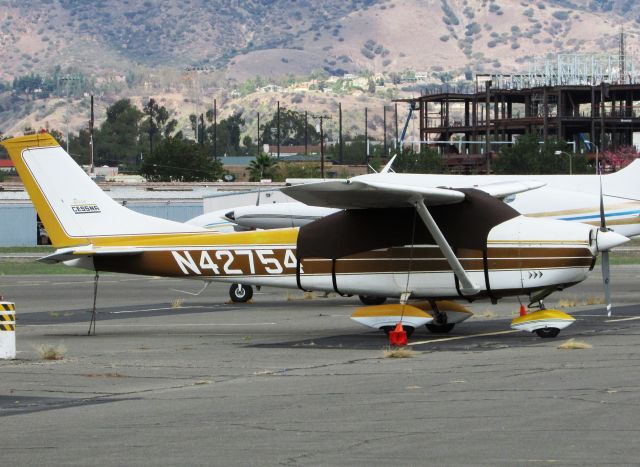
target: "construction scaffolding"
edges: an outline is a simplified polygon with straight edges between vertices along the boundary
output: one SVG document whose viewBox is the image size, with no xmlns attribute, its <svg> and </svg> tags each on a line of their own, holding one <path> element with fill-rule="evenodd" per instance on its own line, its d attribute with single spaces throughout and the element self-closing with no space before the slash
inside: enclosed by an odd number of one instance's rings
<svg viewBox="0 0 640 467">
<path fill-rule="evenodd" d="M 560 54 L 553 58 L 532 58 L 528 63 L 528 72 L 520 74 L 484 74 L 476 76 L 476 91 L 482 88 L 482 82 L 491 81 L 494 89 L 511 90 L 550 86 L 594 86 L 601 83 L 616 84 L 640 84 L 640 75 L 633 60 L 627 59 L 624 52 L 624 38 L 621 36 L 621 50 L 618 55 L 608 54 Z"/>
</svg>

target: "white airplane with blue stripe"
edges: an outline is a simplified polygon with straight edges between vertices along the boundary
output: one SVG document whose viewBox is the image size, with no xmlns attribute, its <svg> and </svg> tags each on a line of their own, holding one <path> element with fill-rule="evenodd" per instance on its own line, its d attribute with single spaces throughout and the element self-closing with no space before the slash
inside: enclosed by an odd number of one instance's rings
<svg viewBox="0 0 640 467">
<path fill-rule="evenodd" d="M 502 185 L 512 191 L 513 186 L 519 183 L 525 188 L 536 184 L 541 187 L 506 196 L 503 200 L 520 212 L 530 217 L 547 218 L 579 222 L 594 225 L 600 225 L 600 181 L 601 177 L 605 217 L 607 227 L 626 237 L 640 236 L 640 159 L 616 173 L 601 176 L 595 175 L 453 175 L 399 174 L 386 171 L 351 178 L 344 184 L 365 183 L 377 183 L 381 185 L 422 186 L 469 188 L 491 184 Z M 189 222 L 207 228 L 236 225 L 243 229 L 268 229 L 301 226 L 339 210 L 335 208 L 328 207 L 324 199 L 320 206 L 313 206 L 314 200 L 309 199 L 302 203 L 298 202 L 242 207 L 207 213 Z"/>
</svg>

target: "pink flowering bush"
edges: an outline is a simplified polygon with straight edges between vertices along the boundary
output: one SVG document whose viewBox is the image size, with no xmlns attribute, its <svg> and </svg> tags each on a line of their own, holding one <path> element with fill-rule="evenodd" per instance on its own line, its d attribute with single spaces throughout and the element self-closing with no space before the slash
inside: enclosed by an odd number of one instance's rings
<svg viewBox="0 0 640 467">
<path fill-rule="evenodd" d="M 624 146 L 611 150 L 607 150 L 600 154 L 600 161 L 605 172 L 615 172 L 627 166 L 634 160 L 640 156 L 640 153 L 636 150 L 634 146 Z"/>
</svg>

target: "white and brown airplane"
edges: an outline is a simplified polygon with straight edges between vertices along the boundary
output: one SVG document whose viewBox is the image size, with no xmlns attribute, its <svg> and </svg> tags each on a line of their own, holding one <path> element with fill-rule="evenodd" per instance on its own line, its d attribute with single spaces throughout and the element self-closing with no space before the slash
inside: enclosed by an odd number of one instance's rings
<svg viewBox="0 0 640 467">
<path fill-rule="evenodd" d="M 409 329 L 426 323 L 435 331 L 446 331 L 469 315 L 467 310 L 447 301 L 489 299 L 494 302 L 505 296 L 530 295 L 535 300 L 584 280 L 592 268 L 597 254 L 629 240 L 609 230 L 578 223 L 525 217 L 499 199 L 539 187 L 540 183 L 505 182 L 459 189 L 371 182 L 364 184 L 313 184 L 294 188 L 297 198 L 324 198 L 324 204 L 344 209 L 303 227 L 218 234 L 201 227 L 156 218 L 131 211 L 109 198 L 47 133 L 2 140 L 57 251 L 41 260 L 62 263 L 91 270 L 195 279 L 362 295 L 401 297 L 401 304 L 357 311 L 353 318 L 374 327 L 386 329 L 401 320 Z M 560 311 L 543 310 L 528 315 L 513 325 L 546 336 L 555 335 L 573 319 Z M 406 304 L 408 298 L 426 300 L 426 304 Z"/>
</svg>

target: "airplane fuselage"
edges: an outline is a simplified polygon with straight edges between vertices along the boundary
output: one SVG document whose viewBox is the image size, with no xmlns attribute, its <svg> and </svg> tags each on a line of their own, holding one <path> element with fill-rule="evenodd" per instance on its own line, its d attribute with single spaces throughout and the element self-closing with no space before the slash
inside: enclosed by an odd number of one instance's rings
<svg viewBox="0 0 640 467">
<path fill-rule="evenodd" d="M 451 268 L 437 245 L 405 245 L 366 251 L 340 258 L 309 258 L 297 259 L 297 228 L 260 232 L 260 244 L 240 245 L 225 241 L 225 237 L 233 238 L 236 243 L 239 237 L 257 235 L 253 232 L 211 235 L 212 245 L 177 246 L 173 248 L 143 249 L 139 254 L 126 256 L 96 255 L 88 266 L 105 271 L 164 276 L 330 292 L 353 295 L 374 293 L 383 296 L 398 296 L 408 289 L 414 297 L 461 298 L 460 286 Z M 568 231 L 548 232 L 541 236 L 539 224 L 549 222 L 518 217 L 493 228 L 484 249 L 459 249 L 457 253 L 461 264 L 480 290 L 476 297 L 499 297 L 524 294 L 554 286 L 567 286 L 584 280 L 593 264 L 594 252 L 587 225 L 558 222 L 561 227 L 568 227 Z M 271 236 L 281 241 L 270 243 Z M 513 232 L 517 233 L 518 240 L 514 240 Z"/>
</svg>

